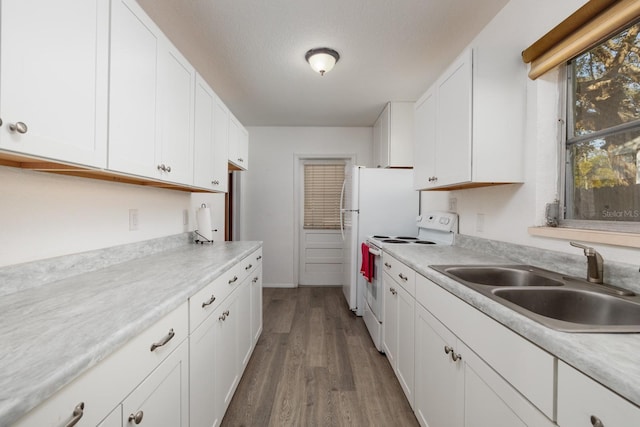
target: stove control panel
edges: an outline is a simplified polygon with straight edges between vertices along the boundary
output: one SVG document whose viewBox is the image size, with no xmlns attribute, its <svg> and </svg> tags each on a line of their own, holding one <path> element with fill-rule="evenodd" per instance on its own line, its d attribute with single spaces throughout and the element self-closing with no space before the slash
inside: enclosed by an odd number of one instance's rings
<svg viewBox="0 0 640 427">
<path fill-rule="evenodd" d="M 416 221 L 419 228 L 442 231 L 443 232 L 457 232 L 458 219 L 458 215 L 454 213 L 442 211 L 435 211 L 431 212 L 427 212 L 417 217 Z"/>
</svg>

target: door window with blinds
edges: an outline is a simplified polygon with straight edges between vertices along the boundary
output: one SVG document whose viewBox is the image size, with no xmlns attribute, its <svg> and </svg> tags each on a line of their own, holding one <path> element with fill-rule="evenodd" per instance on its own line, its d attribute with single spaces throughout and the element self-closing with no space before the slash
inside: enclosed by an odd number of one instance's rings
<svg viewBox="0 0 640 427">
<path fill-rule="evenodd" d="M 568 69 L 568 117 L 566 152 L 567 157 L 565 194 L 566 220 L 606 221 L 610 228 L 612 224 L 637 223 L 640 218 L 640 24 L 637 22 L 570 61 Z"/>
<path fill-rule="evenodd" d="M 340 229 L 340 202 L 342 186 L 345 175 L 345 163 L 319 163 L 321 162 L 304 163 L 304 229 Z"/>
</svg>

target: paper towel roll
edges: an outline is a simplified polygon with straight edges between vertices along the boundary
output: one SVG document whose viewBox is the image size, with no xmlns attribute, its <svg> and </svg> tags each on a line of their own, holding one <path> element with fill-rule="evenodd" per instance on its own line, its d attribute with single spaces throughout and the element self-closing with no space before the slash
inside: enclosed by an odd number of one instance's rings
<svg viewBox="0 0 640 427">
<path fill-rule="evenodd" d="M 198 228 L 197 233 L 204 239 L 211 241 L 213 240 L 213 235 L 211 223 L 211 216 L 210 209 L 204 206 L 198 209 L 196 216 Z"/>
</svg>

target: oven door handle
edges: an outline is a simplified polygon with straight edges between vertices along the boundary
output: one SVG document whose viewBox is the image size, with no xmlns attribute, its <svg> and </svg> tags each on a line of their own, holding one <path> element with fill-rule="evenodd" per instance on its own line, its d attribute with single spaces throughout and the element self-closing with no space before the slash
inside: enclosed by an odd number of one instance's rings
<svg viewBox="0 0 640 427">
<path fill-rule="evenodd" d="M 373 248 L 369 246 L 369 253 L 370 253 L 376 256 L 381 256 L 382 254 L 383 253 L 379 250 Z"/>
</svg>

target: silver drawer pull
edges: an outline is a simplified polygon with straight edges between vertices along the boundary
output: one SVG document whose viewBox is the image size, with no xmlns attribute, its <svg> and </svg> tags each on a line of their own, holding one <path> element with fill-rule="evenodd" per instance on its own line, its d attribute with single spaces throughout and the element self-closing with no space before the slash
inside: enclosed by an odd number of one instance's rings
<svg viewBox="0 0 640 427">
<path fill-rule="evenodd" d="M 260 255 L 255 259 L 258 261 L 262 259 L 262 255 Z"/>
<path fill-rule="evenodd" d="M 171 167 L 169 166 L 166 167 L 166 172 L 169 172 L 167 173 L 171 172 Z"/>
<path fill-rule="evenodd" d="M 384 265 L 385 267 L 390 268 L 392 267 L 391 264 L 390 264 L 387 262 L 385 262 Z"/>
<path fill-rule="evenodd" d="M 17 132 L 21 134 L 25 134 L 28 130 L 28 128 L 26 124 L 22 122 L 15 122 L 17 123 L 12 123 L 9 125 L 9 129 L 14 132 Z"/>
<path fill-rule="evenodd" d="M 204 307 L 211 305 L 216 299 L 214 295 L 212 295 L 210 299 L 207 301 L 202 303 L 202 308 L 206 308 Z"/>
<path fill-rule="evenodd" d="M 220 321 L 225 321 L 226 319 L 230 314 L 229 310 L 225 310 L 219 318 Z"/>
<path fill-rule="evenodd" d="M 218 185 L 221 183 L 217 180 L 215 180 L 211 182 L 213 185 Z"/>
<path fill-rule="evenodd" d="M 254 283 L 256 283 L 259 279 L 256 275 L 252 281 Z"/>
<path fill-rule="evenodd" d="M 396 288 L 390 288 L 390 292 L 394 295 L 398 294 L 396 293 L 398 292 L 394 289 Z"/>
<path fill-rule="evenodd" d="M 591 425 L 594 427 L 605 427 L 601 420 L 596 416 L 595 415 L 591 415 L 590 418 Z"/>
<path fill-rule="evenodd" d="M 237 275 L 236 277 L 235 275 L 232 280 L 231 278 L 228 282 L 230 284 L 231 284 L 235 283 L 238 279 Z"/>
<path fill-rule="evenodd" d="M 444 345 L 444 350 L 446 354 L 451 354 L 449 353 L 453 352 L 453 348 L 449 346 Z"/>
<path fill-rule="evenodd" d="M 175 335 L 174 328 L 170 329 L 166 336 L 164 336 L 159 342 L 151 344 L 150 351 L 153 351 L 152 352 L 158 348 L 163 346 L 167 344 Z"/>
<path fill-rule="evenodd" d="M 130 414 L 129 418 L 128 416 L 128 421 L 129 423 L 133 421 L 136 425 L 140 424 L 142 422 L 144 414 L 142 410 L 141 410 L 134 414 Z"/>
<path fill-rule="evenodd" d="M 80 402 L 74 409 L 71 418 L 65 426 L 66 427 L 72 427 L 76 425 L 84 415 L 84 406 L 85 406 L 84 402 Z"/>
<path fill-rule="evenodd" d="M 399 276 L 399 278 L 405 281 L 409 280 L 407 279 L 409 278 L 405 276 L 401 273 L 397 276 Z"/>
<path fill-rule="evenodd" d="M 249 264 L 246 268 L 245 266 L 245 270 L 248 270 L 252 268 L 253 267 L 252 264 Z"/>
<path fill-rule="evenodd" d="M 451 357 L 454 362 L 456 362 L 462 359 L 462 357 L 459 353 L 455 353 L 453 350 L 451 353 Z"/>
</svg>

